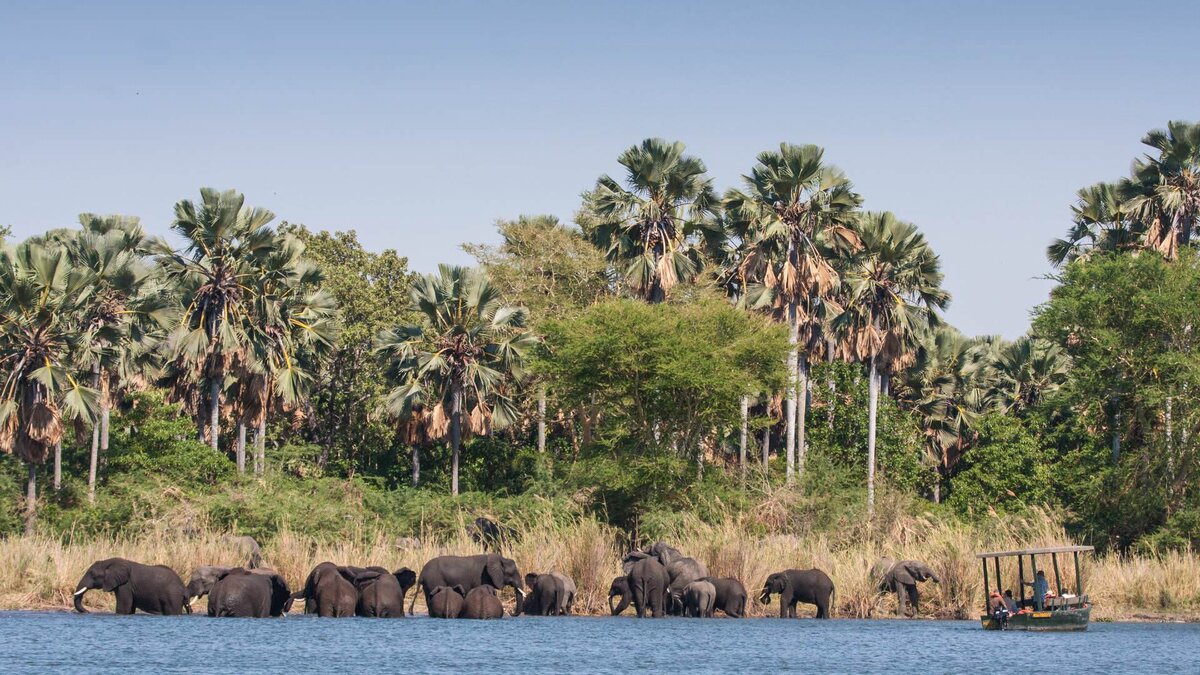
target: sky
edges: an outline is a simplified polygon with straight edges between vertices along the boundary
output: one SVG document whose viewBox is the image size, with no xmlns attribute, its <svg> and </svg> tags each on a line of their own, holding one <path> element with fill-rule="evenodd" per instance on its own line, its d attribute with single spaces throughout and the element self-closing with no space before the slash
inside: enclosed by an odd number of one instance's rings
<svg viewBox="0 0 1200 675">
<path fill-rule="evenodd" d="M 614 2 L 211 2 L 4 3 L 0 17 L 0 220 L 19 237 L 74 224 L 80 212 L 137 214 L 152 233 L 167 234 L 175 201 L 197 198 L 200 186 L 241 190 L 252 204 L 314 229 L 355 230 L 369 249 L 395 248 L 423 273 L 444 262 L 468 265 L 461 242 L 496 242 L 495 219 L 547 212 L 569 221 L 583 192 L 603 173 L 619 176 L 619 152 L 651 135 L 682 141 L 705 162 L 719 190 L 738 186 L 759 153 L 785 142 L 821 144 L 828 160 L 846 170 L 871 210 L 888 210 L 920 226 L 943 259 L 946 287 L 954 296 L 946 318 L 966 333 L 1019 337 L 1052 286 L 1044 247 L 1067 230 L 1076 189 L 1125 174 L 1145 132 L 1172 119 L 1200 119 L 1200 74 L 1194 48 L 1199 9 L 1194 2 Z"/>
</svg>

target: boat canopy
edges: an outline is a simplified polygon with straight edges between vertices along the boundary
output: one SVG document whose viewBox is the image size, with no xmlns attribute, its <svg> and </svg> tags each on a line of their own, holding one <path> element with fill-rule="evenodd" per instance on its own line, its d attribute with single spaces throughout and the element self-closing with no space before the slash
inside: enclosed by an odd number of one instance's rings
<svg viewBox="0 0 1200 675">
<path fill-rule="evenodd" d="M 984 559 L 1018 556 L 1050 554 L 1090 552 L 1094 551 L 1094 546 L 1077 545 L 1072 546 L 1063 546 L 1035 548 L 1005 551 L 987 552 L 977 554 L 977 558 Z"/>
</svg>

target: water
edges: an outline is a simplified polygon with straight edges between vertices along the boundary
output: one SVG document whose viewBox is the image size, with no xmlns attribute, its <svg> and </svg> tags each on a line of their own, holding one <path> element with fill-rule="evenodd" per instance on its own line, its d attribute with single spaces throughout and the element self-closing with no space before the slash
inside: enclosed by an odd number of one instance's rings
<svg viewBox="0 0 1200 675">
<path fill-rule="evenodd" d="M 874 620 L 676 619 L 507 617 L 498 621 L 450 621 L 413 617 L 398 620 L 324 619 L 294 614 L 283 619 L 223 619 L 58 613 L 0 612 L 0 673 L 25 673 L 42 670 L 100 673 L 124 671 L 210 673 L 247 672 L 366 672 L 370 671 L 570 673 L 654 671 L 693 672 L 798 671 L 840 673 L 1087 672 L 1200 673 L 1200 626 L 1179 624 L 1093 624 L 1086 633 L 1045 634 L 983 631 L 976 622 Z"/>
</svg>

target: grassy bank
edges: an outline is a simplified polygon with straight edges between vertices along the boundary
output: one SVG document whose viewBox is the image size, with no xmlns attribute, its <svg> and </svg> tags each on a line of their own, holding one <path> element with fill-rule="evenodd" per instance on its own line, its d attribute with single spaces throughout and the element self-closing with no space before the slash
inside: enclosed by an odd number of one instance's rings
<svg viewBox="0 0 1200 675">
<path fill-rule="evenodd" d="M 837 586 L 835 617 L 887 617 L 894 612 L 894 598 L 876 593 L 868 573 L 880 555 L 927 560 L 942 576 L 942 583 L 923 585 L 922 615 L 962 619 L 975 617 L 982 594 L 977 551 L 1066 542 L 1068 537 L 1045 514 L 991 521 L 985 528 L 918 515 L 885 512 L 877 528 L 845 527 L 835 531 L 794 534 L 759 534 L 762 522 L 786 503 L 765 501 L 757 513 L 731 515 L 709 524 L 685 515 L 660 535 L 687 553 L 704 561 L 713 575 L 741 578 L 752 594 L 770 572 L 791 567 L 818 567 L 828 572 Z M 8 538 L 0 542 L 0 609 L 68 609 L 75 582 L 93 560 L 114 556 L 168 565 L 186 579 L 197 565 L 241 563 L 244 555 L 222 530 L 203 528 L 184 536 L 172 529 L 147 530 L 136 536 L 63 534 Z M 1084 583 L 1096 606 L 1095 620 L 1200 619 L 1200 556 L 1185 552 L 1149 557 L 1104 556 L 1083 566 Z M 507 550 L 524 571 L 560 570 L 572 576 L 579 586 L 578 611 L 589 614 L 605 614 L 607 587 L 619 570 L 619 555 L 627 545 L 618 531 L 587 515 L 567 517 L 542 514 L 516 525 L 517 539 Z M 474 553 L 479 548 L 465 533 L 470 519 L 459 513 L 459 527 L 440 526 L 419 531 L 419 542 L 365 526 L 353 535 L 339 538 L 313 538 L 286 526 L 262 541 L 265 564 L 282 571 L 293 587 L 299 585 L 311 567 L 321 561 L 415 568 L 436 555 Z M 112 595 L 94 592 L 87 596 L 88 605 L 98 610 L 112 610 Z M 779 610 L 751 601 L 751 615 L 769 615 Z M 1073 579 L 1074 569 L 1068 561 L 1061 566 L 1064 579 Z M 1008 588 L 1016 571 L 1005 569 Z"/>
</svg>

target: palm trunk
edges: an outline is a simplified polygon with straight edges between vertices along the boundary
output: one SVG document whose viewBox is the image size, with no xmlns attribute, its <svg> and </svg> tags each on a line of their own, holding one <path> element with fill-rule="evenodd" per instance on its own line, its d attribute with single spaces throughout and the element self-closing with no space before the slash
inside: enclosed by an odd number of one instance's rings
<svg viewBox="0 0 1200 675">
<path fill-rule="evenodd" d="M 36 523 L 36 515 L 37 497 L 36 484 L 37 468 L 35 464 L 29 463 L 27 469 L 26 510 L 25 517 L 25 535 L 34 535 Z"/>
<path fill-rule="evenodd" d="M 100 450 L 100 454 L 106 454 L 109 448 L 110 429 L 111 419 L 111 409 L 108 403 L 106 396 L 101 396 L 101 427 Z"/>
<path fill-rule="evenodd" d="M 876 357 L 873 353 L 870 359 L 869 386 L 869 414 L 868 437 L 867 498 L 868 520 L 873 519 L 874 512 L 875 492 L 876 427 L 879 390 L 879 377 Z"/>
<path fill-rule="evenodd" d="M 808 408 L 809 388 L 808 365 L 806 358 L 800 357 L 798 363 L 798 401 L 797 424 L 797 475 L 801 480 L 804 475 L 807 451 L 806 438 L 806 419 Z"/>
<path fill-rule="evenodd" d="M 219 412 L 221 383 L 214 377 L 210 380 L 210 416 L 209 425 L 210 443 L 212 450 L 219 451 L 218 437 L 219 427 Z"/>
<path fill-rule="evenodd" d="M 418 447 L 415 443 L 412 448 L 412 483 L 413 487 L 418 487 L 420 476 L 420 460 Z"/>
<path fill-rule="evenodd" d="M 89 503 L 95 503 L 95 498 L 96 487 L 98 468 L 98 458 L 101 435 L 101 423 L 97 421 L 93 423 L 89 463 L 88 486 L 88 497 Z M 92 370 L 93 380 L 93 387 L 98 389 L 101 377 L 99 364 L 93 364 Z"/>
<path fill-rule="evenodd" d="M 749 401 L 749 397 L 743 396 L 740 403 L 741 425 L 739 443 L 739 467 L 742 478 L 744 481 L 747 465 L 748 422 Z"/>
<path fill-rule="evenodd" d="M 256 472 L 260 475 L 265 472 L 265 452 L 266 430 L 266 415 L 264 411 L 259 423 L 255 438 L 256 450 Z"/>
<path fill-rule="evenodd" d="M 762 453 L 761 461 L 764 474 L 764 480 L 766 481 L 769 474 L 769 459 L 771 435 L 770 424 L 763 430 Z"/>
<path fill-rule="evenodd" d="M 57 493 L 61 488 L 61 478 L 62 444 L 60 440 L 59 442 L 55 444 L 54 455 L 54 489 Z"/>
<path fill-rule="evenodd" d="M 799 330 L 796 302 L 790 302 L 788 308 L 789 336 L 790 349 L 787 364 L 788 370 L 786 415 L 786 483 L 789 487 L 794 484 L 796 437 L 797 387 L 799 352 L 798 342 Z"/>
<path fill-rule="evenodd" d="M 538 410 L 537 443 L 539 453 L 544 453 L 546 444 L 546 390 L 544 384 L 539 387 L 537 406 Z"/>
<path fill-rule="evenodd" d="M 236 456 L 237 470 L 239 474 L 245 474 L 246 456 L 246 437 L 247 431 L 245 421 L 239 421 L 237 427 Z"/>
<path fill-rule="evenodd" d="M 459 387 L 455 385 L 452 394 L 451 417 L 452 470 L 452 495 L 457 496 L 459 492 L 459 472 L 461 437 L 462 393 Z"/>
</svg>

